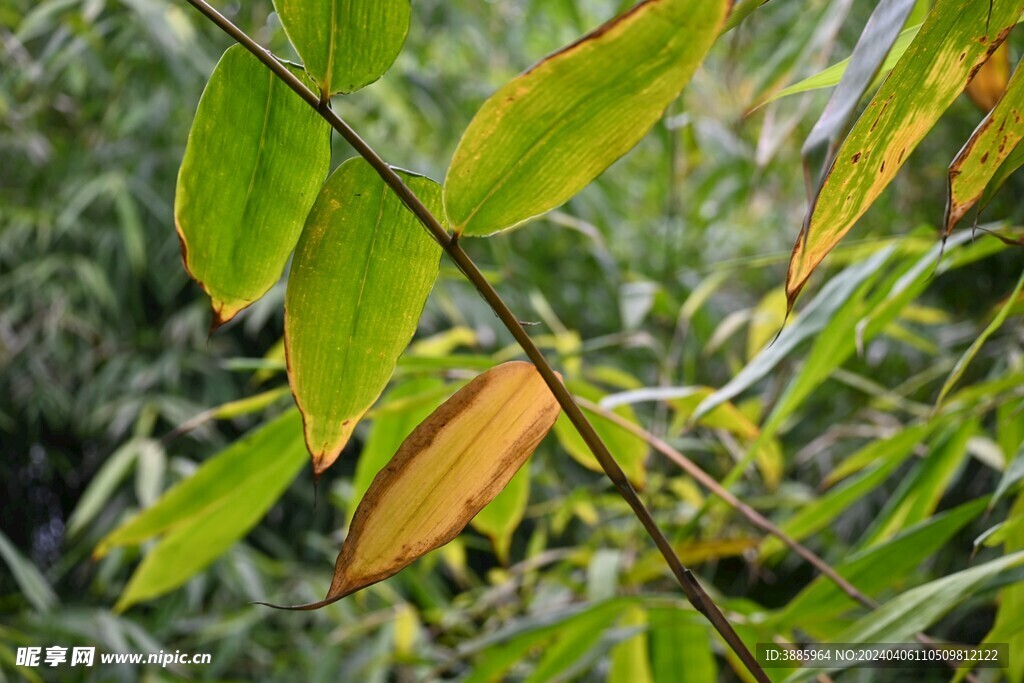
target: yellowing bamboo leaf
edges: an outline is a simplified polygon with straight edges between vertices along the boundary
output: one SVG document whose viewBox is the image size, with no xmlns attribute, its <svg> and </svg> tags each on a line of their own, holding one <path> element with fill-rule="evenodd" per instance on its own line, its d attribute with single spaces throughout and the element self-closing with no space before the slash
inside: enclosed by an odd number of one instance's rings
<svg viewBox="0 0 1024 683">
<path fill-rule="evenodd" d="M 508 563 L 512 537 L 523 518 L 529 498 L 530 490 L 530 473 L 528 467 L 522 467 L 498 495 L 472 519 L 472 527 L 489 538 L 498 560 L 504 564 Z"/>
<path fill-rule="evenodd" d="M 297 248 L 286 292 L 285 334 L 289 375 L 298 406 L 302 412 L 307 443 L 317 476 L 333 463 L 346 444 L 356 424 L 382 392 L 412 336 L 438 272 L 441 249 L 366 161 L 357 158 L 344 162 L 327 181 L 311 211 Z M 440 186 L 426 178 L 403 172 L 405 181 L 435 213 L 440 211 Z"/>
<path fill-rule="evenodd" d="M 1024 70 L 1018 66 L 1003 95 L 975 130 L 948 168 L 949 179 L 945 223 L 945 235 L 949 235 L 957 223 L 981 198 L 990 182 L 1003 163 L 1017 147 L 1024 134 Z"/>
<path fill-rule="evenodd" d="M 502 364 L 476 377 L 421 423 L 404 442 L 389 464 L 377 475 L 355 513 L 350 529 L 336 562 L 332 584 L 324 601 L 289 609 L 315 609 L 330 604 L 362 588 L 388 578 L 424 554 L 451 541 L 485 505 L 505 487 L 551 427 L 561 409 L 534 365 L 519 361 Z"/>
<path fill-rule="evenodd" d="M 972 102 L 985 113 L 991 111 L 1006 90 L 1010 76 L 1010 58 L 1008 45 L 1004 42 L 990 57 L 978 71 L 965 89 L 965 93 Z"/>
<path fill-rule="evenodd" d="M 897 38 L 897 34 L 914 7 L 915 0 L 881 0 L 872 13 L 859 38 L 849 59 L 849 65 L 804 144 L 802 154 L 808 187 L 809 199 L 813 200 L 820 176 L 831 163 L 838 141 L 847 130 L 854 117 L 857 106 L 874 79 Z"/>
<path fill-rule="evenodd" d="M 329 125 L 243 46 L 235 46 L 225 51 L 202 94 L 178 177 L 174 208 L 175 223 L 186 269 L 211 298 L 215 327 L 226 322 L 269 290 L 279 279 L 318 190 L 328 172 L 330 160 Z"/>
<path fill-rule="evenodd" d="M 629 480 L 637 489 L 645 488 L 647 475 L 645 462 L 650 449 L 646 442 L 611 422 L 599 414 L 584 408 L 583 411 L 597 433 L 605 443 Z M 604 472 L 600 465 L 567 416 L 561 415 L 554 425 L 555 436 L 570 457 L 581 465 L 595 472 Z M 582 380 L 570 380 L 565 383 L 572 393 L 596 404 L 605 395 L 602 390 Z M 628 405 L 619 405 L 612 411 L 629 422 L 638 423 L 634 410 Z"/>
<path fill-rule="evenodd" d="M 976 71 L 1003 40 L 1024 10 L 1024 0 L 993 0 L 992 4 L 970 0 L 937 0 L 915 40 L 856 123 L 838 152 L 795 244 L 787 276 L 787 297 L 791 306 L 812 272 L 888 185 L 909 156 L 945 110 L 959 94 Z"/>
<path fill-rule="evenodd" d="M 459 143 L 445 181 L 445 207 L 456 234 L 488 235 L 514 226 L 564 203 L 639 142 L 682 90 L 716 38 L 730 3 L 724 0 L 645 0 L 624 14 L 609 21 L 575 43 L 550 56 L 499 89 L 479 110 Z"/>
<path fill-rule="evenodd" d="M 336 93 L 351 93 L 379 79 L 392 64 L 403 46 L 409 29 L 411 9 L 410 0 L 275 0 L 274 5 L 286 34 L 304 63 L 307 72 L 318 85 L 323 100 Z"/>
</svg>

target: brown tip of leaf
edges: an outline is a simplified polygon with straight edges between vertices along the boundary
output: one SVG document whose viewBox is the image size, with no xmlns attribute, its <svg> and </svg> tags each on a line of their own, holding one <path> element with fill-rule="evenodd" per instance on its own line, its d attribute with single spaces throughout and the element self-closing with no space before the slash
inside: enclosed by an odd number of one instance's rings
<svg viewBox="0 0 1024 683">
<path fill-rule="evenodd" d="M 347 595 L 347 594 L 327 598 L 318 602 L 296 605 L 279 605 L 261 601 L 254 601 L 249 604 L 258 605 L 269 607 L 277 610 L 290 611 L 312 611 L 317 610 L 334 603 Z"/>
</svg>

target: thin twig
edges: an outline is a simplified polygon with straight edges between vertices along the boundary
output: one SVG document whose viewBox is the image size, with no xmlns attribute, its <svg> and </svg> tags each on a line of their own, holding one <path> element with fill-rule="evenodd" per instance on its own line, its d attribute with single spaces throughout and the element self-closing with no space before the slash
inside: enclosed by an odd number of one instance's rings
<svg viewBox="0 0 1024 683">
<path fill-rule="evenodd" d="M 344 121 L 329 107 L 329 100 L 324 101 L 310 90 L 273 55 L 203 0 L 187 0 L 190 4 L 254 55 L 325 119 L 374 169 L 425 227 L 490 306 L 535 366 L 572 423 L 622 497 L 629 505 L 665 559 L 691 604 L 706 617 L 758 681 L 770 683 L 770 679 L 714 602 L 703 589 L 689 570 L 682 564 L 671 545 L 596 432 L 544 356 L 504 301 L 457 242 L 394 170 Z"/>
</svg>

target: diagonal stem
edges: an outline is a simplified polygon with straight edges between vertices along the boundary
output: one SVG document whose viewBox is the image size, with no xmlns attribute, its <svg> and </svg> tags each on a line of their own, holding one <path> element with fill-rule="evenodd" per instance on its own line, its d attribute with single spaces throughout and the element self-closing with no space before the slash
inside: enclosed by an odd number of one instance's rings
<svg viewBox="0 0 1024 683">
<path fill-rule="evenodd" d="M 425 227 L 490 306 L 535 366 L 568 417 L 622 497 L 629 505 L 665 559 L 691 604 L 707 618 L 756 679 L 763 683 L 771 683 L 769 678 L 723 614 L 679 558 L 611 454 L 544 356 L 504 301 L 455 239 L 394 171 L 357 133 L 330 108 L 329 101 L 322 101 L 268 51 L 203 0 L 186 0 L 196 9 L 254 55 L 325 119 L 374 169 Z"/>
</svg>

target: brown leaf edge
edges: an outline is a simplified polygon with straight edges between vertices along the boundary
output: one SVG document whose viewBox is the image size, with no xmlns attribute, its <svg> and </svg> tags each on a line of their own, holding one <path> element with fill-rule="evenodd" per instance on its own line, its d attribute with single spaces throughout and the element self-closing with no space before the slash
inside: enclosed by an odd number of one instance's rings
<svg viewBox="0 0 1024 683">
<path fill-rule="evenodd" d="M 391 577 L 423 555 L 451 541 L 467 526 L 474 516 L 498 494 L 526 461 L 553 425 L 561 409 L 552 395 L 547 410 L 541 413 L 516 441 L 512 450 L 522 452 L 515 467 L 507 468 L 508 476 L 503 482 L 497 479 L 465 503 L 463 518 L 446 529 L 434 543 L 414 549 L 414 556 L 407 562 L 386 568 L 373 575 L 353 581 L 345 576 L 345 572 L 358 541 L 364 533 L 368 511 L 367 501 L 376 490 L 387 489 L 411 461 L 425 451 L 440 431 L 470 405 L 483 390 L 500 376 L 502 369 L 534 365 L 523 361 L 512 361 L 495 367 L 479 375 L 440 406 L 407 437 L 389 463 L 378 473 L 355 513 L 348 534 L 336 561 L 332 583 L 324 600 L 311 603 L 287 606 L 260 601 L 250 603 L 288 611 L 313 611 L 332 604 L 357 591 Z M 556 373 L 560 381 L 562 374 Z"/>
</svg>

